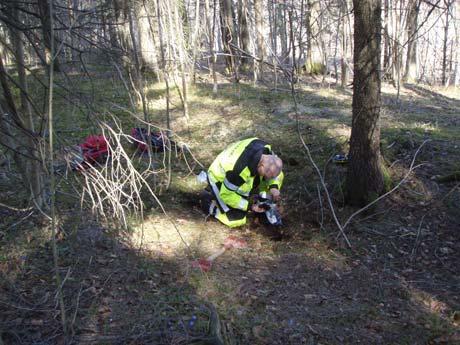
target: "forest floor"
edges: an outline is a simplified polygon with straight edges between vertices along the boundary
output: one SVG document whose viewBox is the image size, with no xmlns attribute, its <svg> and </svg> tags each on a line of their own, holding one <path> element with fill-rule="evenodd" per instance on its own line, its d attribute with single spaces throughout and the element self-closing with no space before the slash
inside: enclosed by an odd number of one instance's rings
<svg viewBox="0 0 460 345">
<path fill-rule="evenodd" d="M 95 219 L 87 210 L 80 211 L 71 198 L 59 197 L 60 224 L 58 238 L 59 264 L 66 308 L 67 338 L 63 336 L 54 280 L 49 225 L 40 214 L 28 209 L 15 184 L 14 174 L 5 165 L 1 167 L 0 199 L 17 210 L 0 205 L 0 344 L 281 344 L 460 344 L 460 196 L 459 181 L 440 182 L 438 178 L 460 170 L 460 92 L 412 85 L 402 88 L 398 100 L 393 86 L 384 85 L 382 92 L 382 152 L 390 168 L 393 187 L 404 177 L 417 150 L 416 165 L 421 164 L 398 189 L 370 210 L 355 218 L 345 230 L 352 247 L 347 246 L 333 220 L 325 199 L 319 196 L 319 180 L 307 157 L 299 137 L 299 131 L 311 149 L 313 158 L 323 173 L 341 224 L 356 210 L 344 205 L 343 188 L 347 166 L 330 163 L 333 154 L 346 153 L 351 121 L 351 90 L 311 82 L 297 86 L 299 106 L 299 128 L 290 92 L 262 85 L 221 83 L 216 97 L 205 79 L 192 88 L 189 95 L 190 119 L 184 119 L 179 98 L 174 91 L 171 127 L 189 147 L 199 161 L 206 167 L 228 143 L 253 135 L 266 140 L 285 163 L 286 180 L 283 189 L 283 238 L 278 240 L 253 218 L 245 227 L 230 229 L 211 219 L 205 219 L 196 201 L 200 188 L 193 176 L 201 170 L 195 163 L 192 175 L 181 157 L 174 159 L 171 187 L 156 190 L 168 216 L 160 212 L 153 200 L 145 200 L 150 206 L 143 222 L 131 221 L 129 231 L 121 231 Z M 56 102 L 58 133 L 64 133 L 71 144 L 76 144 L 95 129 L 88 128 L 88 117 L 74 119 L 79 110 L 59 98 Z M 229 250 L 218 258 L 209 273 L 192 268 L 191 261 L 215 252 L 230 234 L 246 239 L 248 248 Z M 82 84 L 82 95 L 96 98 L 100 89 L 106 104 L 128 100 L 121 92 L 103 89 L 104 77 L 99 75 L 92 83 Z M 155 123 L 164 124 L 165 101 L 163 84 L 156 84 L 149 92 L 151 114 Z M 128 130 L 135 124 L 127 118 L 124 123 Z"/>
</svg>

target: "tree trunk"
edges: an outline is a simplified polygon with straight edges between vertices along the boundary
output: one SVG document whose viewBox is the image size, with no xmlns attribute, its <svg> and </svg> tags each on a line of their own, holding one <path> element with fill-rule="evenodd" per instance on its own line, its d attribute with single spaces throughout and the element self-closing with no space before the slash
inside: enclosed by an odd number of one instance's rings
<svg viewBox="0 0 460 345">
<path fill-rule="evenodd" d="M 455 29 L 455 40 L 454 44 L 455 54 L 455 60 L 454 73 L 453 78 L 454 86 L 457 87 L 460 85 L 460 53 L 459 55 L 460 47 L 460 28 L 458 24 Z M 456 13 L 456 18 L 460 18 L 460 5 L 457 1 L 457 3 L 454 3 L 455 9 L 454 7 L 453 13 Z"/>
<path fill-rule="evenodd" d="M 234 62 L 234 55 L 233 50 L 231 44 L 236 44 L 234 25 L 233 4 L 231 0 L 220 0 L 220 15 L 221 23 L 222 41 L 224 49 L 224 53 L 226 54 L 226 59 L 225 57 L 228 72 L 233 73 L 235 69 Z"/>
<path fill-rule="evenodd" d="M 249 52 L 249 41 L 248 18 L 248 0 L 238 0 L 238 24 L 239 28 L 240 48 L 245 52 Z M 249 58 L 243 53 L 241 59 L 241 66 L 243 70 L 247 70 L 250 62 Z"/>
<path fill-rule="evenodd" d="M 181 74 L 182 86 L 182 92 L 180 92 L 180 97 L 182 102 L 183 108 L 183 112 L 184 116 L 187 120 L 189 119 L 188 108 L 188 88 L 186 74 L 187 71 L 185 57 L 185 47 L 184 30 L 181 21 L 179 17 L 179 9 L 176 3 L 174 7 L 174 16 L 176 29 L 175 31 L 178 42 L 178 49 L 180 69 Z"/>
<path fill-rule="evenodd" d="M 407 20 L 406 24 L 407 38 L 407 50 L 405 72 L 403 78 L 403 82 L 414 82 L 417 78 L 417 39 L 416 34 L 418 23 L 418 16 L 420 5 L 420 0 L 411 0 L 409 7 L 409 11 Z"/>
<path fill-rule="evenodd" d="M 347 86 L 348 76 L 348 64 L 347 60 L 348 50 L 348 37 L 347 26 L 349 23 L 349 17 L 347 0 L 342 0 L 342 11 L 344 18 L 342 22 L 341 31 L 342 29 L 341 36 L 342 46 L 341 69 L 341 87 L 344 88 Z"/>
<path fill-rule="evenodd" d="M 139 44 L 138 38 L 135 33 L 134 22 L 134 4 L 131 4 L 128 10 L 129 29 L 131 40 L 132 49 L 134 60 L 135 74 L 135 84 L 139 98 L 143 111 L 144 121 L 148 122 L 149 120 L 147 107 L 147 103 L 145 93 L 143 77 L 141 71 L 142 71 L 141 58 L 139 55 L 138 42 Z"/>
<path fill-rule="evenodd" d="M 286 5 L 282 4 L 278 4 L 279 14 L 279 21 L 280 25 L 279 30 L 280 30 L 281 48 L 281 52 L 282 62 L 287 57 L 288 53 L 288 37 L 287 22 L 288 22 L 287 18 L 287 14 Z"/>
<path fill-rule="evenodd" d="M 10 149 L 12 153 L 13 159 L 21 175 L 21 178 L 25 188 L 29 190 L 31 194 L 31 198 L 38 207 L 43 207 L 45 191 L 43 180 L 42 171 L 37 147 L 38 145 L 34 137 L 35 134 L 29 126 L 33 125 L 29 116 L 28 121 L 23 119 L 23 115 L 18 111 L 11 91 L 8 84 L 6 71 L 3 65 L 3 57 L 0 51 L 0 83 L 2 87 L 5 104 L 0 104 L 0 132 L 2 133 L 0 143 Z M 23 68 L 24 60 L 17 63 L 19 69 Z M 24 93 L 26 89 L 24 89 L 20 92 Z M 16 54 L 15 59 L 19 58 Z M 22 88 L 27 85 L 21 85 Z"/>
<path fill-rule="evenodd" d="M 37 0 L 39 11 L 39 15 L 42 27 L 43 41 L 45 53 L 45 60 L 48 68 L 50 64 L 52 58 L 51 51 L 51 26 L 50 21 L 48 0 Z M 56 56 L 54 60 L 53 68 L 55 72 L 60 72 L 60 66 L 59 61 Z M 54 42 L 56 40 L 53 34 Z"/>
<path fill-rule="evenodd" d="M 453 0 L 444 1 L 444 2 L 446 6 L 445 19 L 444 35 L 443 42 L 443 48 L 442 69 L 442 85 L 446 86 L 447 78 L 447 72 L 448 66 L 447 57 L 449 33 L 449 26 L 450 8 L 450 4 L 451 6 Z"/>
<path fill-rule="evenodd" d="M 195 9 L 195 20 L 192 38 L 191 44 L 192 48 L 192 53 L 191 74 L 194 85 L 196 83 L 196 79 L 195 70 L 197 51 L 199 44 L 198 36 L 200 24 L 200 0 L 196 0 Z"/>
<path fill-rule="evenodd" d="M 209 13 L 210 11 L 209 0 L 205 0 L 205 10 L 206 14 L 205 15 L 207 19 L 207 23 L 209 42 L 209 49 L 211 62 L 210 65 L 210 69 L 213 79 L 213 95 L 216 96 L 218 87 L 217 81 L 216 66 L 216 55 L 214 50 L 215 38 L 215 32 L 216 10 L 216 0 L 214 0 L 213 5 L 212 25 L 209 19 Z"/>
<path fill-rule="evenodd" d="M 38 206 L 42 207 L 44 200 L 43 175 L 36 143 L 31 135 L 35 130 L 32 108 L 28 92 L 28 86 L 25 65 L 24 52 L 23 35 L 21 31 L 11 26 L 10 29 L 14 53 L 15 61 L 18 73 L 18 83 L 20 90 L 20 94 L 21 106 L 18 110 L 10 109 L 10 111 L 16 111 L 19 120 L 29 133 L 21 133 L 20 130 L 18 134 L 21 139 L 17 139 L 17 135 L 13 135 L 11 143 L 16 147 L 16 150 L 27 153 L 28 158 L 21 156 L 16 153 L 14 158 L 19 168 L 25 169 L 21 173 L 24 178 L 25 187 L 30 190 L 32 198 Z M 16 23 L 20 23 L 19 12 L 17 7 L 13 6 L 10 13 L 12 18 Z M 7 126 L 4 130 L 12 129 Z M 3 87 L 7 87 L 6 80 Z M 9 102 L 14 104 L 14 99 Z M 4 94 L 7 96 L 8 92 Z"/>
<path fill-rule="evenodd" d="M 171 129 L 170 120 L 170 95 L 169 80 L 169 76 L 166 65 L 165 51 L 164 47 L 163 28 L 161 20 L 162 17 L 161 12 L 160 4 L 160 0 L 156 0 L 158 32 L 160 48 L 161 64 L 161 69 L 163 73 L 163 77 L 165 81 L 166 91 L 166 95 L 165 99 L 166 103 L 166 127 L 169 133 Z"/>
<path fill-rule="evenodd" d="M 311 21 L 312 5 L 311 0 L 307 0 L 306 5 L 307 9 L 306 10 L 305 22 L 306 30 L 306 56 L 305 63 L 306 71 L 307 73 L 311 73 L 312 61 L 313 61 L 312 54 L 312 26 Z"/>
<path fill-rule="evenodd" d="M 381 83 L 380 77 L 381 9 L 380 0 L 353 0 L 355 17 L 354 30 L 354 87 L 352 109 L 352 130 L 350 142 L 350 161 L 347 178 L 347 196 L 349 204 L 361 206 L 376 198 L 384 192 L 383 164 L 380 152 L 380 130 L 379 121 L 381 97 L 380 93 Z"/>
<path fill-rule="evenodd" d="M 391 55 L 391 45 L 389 31 L 389 6 L 390 8 L 389 0 L 384 0 L 384 26 L 383 31 L 384 37 L 383 35 L 384 40 L 383 59 L 383 77 L 388 80 L 391 79 L 390 67 Z"/>
<path fill-rule="evenodd" d="M 256 43 L 257 51 L 256 56 L 261 60 L 256 63 L 257 73 L 258 79 L 261 79 L 263 76 L 263 63 L 266 54 L 265 50 L 264 37 L 263 39 L 264 25 L 263 0 L 254 0 L 255 29 L 256 35 Z"/>
</svg>

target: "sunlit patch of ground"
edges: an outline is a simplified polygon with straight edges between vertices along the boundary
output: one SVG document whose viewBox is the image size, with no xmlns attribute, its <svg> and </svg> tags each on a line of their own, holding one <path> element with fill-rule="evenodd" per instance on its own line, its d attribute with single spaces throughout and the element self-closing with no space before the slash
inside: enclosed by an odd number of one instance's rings
<svg viewBox="0 0 460 345">
<path fill-rule="evenodd" d="M 286 182 L 283 188 L 286 237 L 281 241 L 273 241 L 262 226 L 252 220 L 240 229 L 229 229 L 213 219 L 206 220 L 198 206 L 197 195 L 202 187 L 193 178 L 201 169 L 187 152 L 190 172 L 183 158 L 173 158 L 171 187 L 158 193 L 166 214 L 151 199 L 142 224 L 135 220 L 124 236 L 100 227 L 81 216 L 77 219 L 62 219 L 64 234 L 59 243 L 63 276 L 70 272 L 64 287 L 71 317 L 75 315 L 74 329 L 87 337 L 89 344 L 115 341 L 148 343 L 149 338 L 121 338 L 144 335 L 153 330 L 164 330 L 167 337 L 171 326 L 183 337 L 184 323 L 201 312 L 204 303 L 213 303 L 218 311 L 224 336 L 230 344 L 419 344 L 448 339 L 458 331 L 458 280 L 459 240 L 457 231 L 459 202 L 454 183 L 442 185 L 436 181 L 436 176 L 451 171 L 458 160 L 458 96 L 451 90 L 432 90 L 425 88 L 401 88 L 398 101 L 396 88 L 383 84 L 382 148 L 396 184 L 405 174 L 415 151 L 425 139 L 430 139 L 416 162 L 428 163 L 415 172 L 400 190 L 347 228 L 353 249 L 346 248 L 325 202 L 320 203 L 318 196 L 319 181 L 305 156 L 297 132 L 297 118 L 300 130 L 325 176 L 340 221 L 344 221 L 353 210 L 343 206 L 344 166 L 326 165 L 332 154 L 347 152 L 351 121 L 351 91 L 332 87 L 298 86 L 298 115 L 289 92 L 245 83 L 236 86 L 227 82 L 220 84 L 217 96 L 213 97 L 211 84 L 198 84 L 189 91 L 189 119 L 185 119 L 177 89 L 171 88 L 171 128 L 206 168 L 227 144 L 246 137 L 257 136 L 270 142 L 285 162 Z M 12 297 L 24 292 L 37 302 L 55 294 L 49 243 L 50 234 L 46 227 L 16 233 L 10 229 L 11 237 L 1 237 L 1 270 L 16 271 L 18 292 L 0 285 Z M 139 124 L 125 111 L 112 106 L 124 93 L 121 85 L 108 91 L 104 86 L 105 79 L 95 79 L 82 85 L 82 92 L 95 98 L 94 106 L 102 114 L 109 110 L 119 115 L 127 129 Z M 32 340 L 43 326 L 59 328 L 52 297 L 45 304 L 51 312 L 20 312 L 21 318 L 5 319 L 13 330 L 30 330 Z M 219 250 L 229 234 L 240 237 L 249 243 L 247 248 L 229 250 L 217 259 L 208 273 L 191 267 L 191 260 L 205 257 Z M 164 84 L 152 84 L 147 90 L 150 119 L 164 128 L 166 123 Z M 61 101 L 56 104 L 62 108 L 59 131 L 86 123 L 88 114 L 84 112 L 78 122 L 70 122 L 79 108 Z M 87 127 L 84 131 L 74 131 L 68 138 L 74 144 L 96 129 Z M 16 316 L 18 310 L 2 303 L 2 310 Z M 27 317 L 37 324 L 20 325 Z M 7 217 L 8 227 L 16 221 Z M 136 113 L 142 117 L 138 102 Z"/>
</svg>

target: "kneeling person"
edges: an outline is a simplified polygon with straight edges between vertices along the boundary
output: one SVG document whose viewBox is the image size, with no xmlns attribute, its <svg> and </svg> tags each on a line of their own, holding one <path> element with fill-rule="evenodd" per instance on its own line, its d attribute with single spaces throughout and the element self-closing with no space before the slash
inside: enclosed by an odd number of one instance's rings
<svg viewBox="0 0 460 345">
<path fill-rule="evenodd" d="M 281 199 L 280 189 L 283 181 L 282 162 L 280 158 L 274 155 L 269 144 L 257 138 L 250 138 L 232 144 L 219 154 L 208 169 L 208 182 L 212 191 L 212 200 L 202 203 L 204 210 L 227 226 L 234 227 L 245 225 L 249 206 L 249 198 L 251 191 L 264 192 L 276 202 Z M 250 207 L 255 212 L 265 212 L 255 204 Z"/>
</svg>

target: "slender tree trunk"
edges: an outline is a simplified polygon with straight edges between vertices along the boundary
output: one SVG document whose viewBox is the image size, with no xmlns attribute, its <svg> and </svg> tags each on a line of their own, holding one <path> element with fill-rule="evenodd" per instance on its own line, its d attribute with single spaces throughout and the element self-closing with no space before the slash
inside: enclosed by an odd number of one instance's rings
<svg viewBox="0 0 460 345">
<path fill-rule="evenodd" d="M 218 85 L 217 81 L 216 66 L 216 62 L 217 58 L 214 50 L 215 38 L 215 33 L 216 11 L 216 0 L 214 0 L 213 4 L 213 8 L 212 23 L 209 19 L 210 8 L 209 5 L 209 0 L 205 0 L 205 9 L 206 13 L 207 23 L 209 42 L 209 49 L 211 60 L 210 68 L 213 80 L 213 96 L 217 95 Z"/>
<path fill-rule="evenodd" d="M 195 20 L 192 38 L 192 53 L 191 74 L 194 85 L 196 82 L 195 70 L 196 60 L 197 50 L 199 45 L 199 41 L 198 39 L 199 37 L 198 32 L 199 34 L 200 20 L 200 0 L 196 0 L 195 9 Z"/>
<path fill-rule="evenodd" d="M 224 49 L 224 53 L 226 54 L 226 62 L 228 73 L 234 73 L 235 69 L 234 58 L 234 54 L 232 44 L 236 45 L 235 32 L 234 25 L 233 4 L 231 0 L 220 0 L 220 15 L 221 23 L 222 41 Z"/>
<path fill-rule="evenodd" d="M 300 74 L 301 66 L 301 62 L 303 58 L 304 51 L 303 42 L 303 29 L 302 31 L 304 24 L 304 9 L 305 7 L 304 0 L 301 0 L 300 17 L 299 25 L 298 32 L 299 30 L 298 36 L 299 52 L 296 64 L 297 68 L 297 74 Z"/>
<path fill-rule="evenodd" d="M 348 40 L 347 25 L 349 20 L 348 7 L 347 0 L 342 0 L 342 10 L 344 17 L 341 27 L 342 32 L 341 33 L 342 50 L 341 65 L 341 87 L 344 88 L 346 87 L 348 79 L 348 64 L 347 60 L 348 48 Z"/>
<path fill-rule="evenodd" d="M 248 18 L 248 0 L 238 0 L 238 21 L 240 41 L 240 48 L 245 52 L 249 52 L 249 41 Z M 243 53 L 241 59 L 241 68 L 246 71 L 250 62 L 249 58 Z"/>
<path fill-rule="evenodd" d="M 305 24 L 306 28 L 306 60 L 305 64 L 307 73 L 311 73 L 313 59 L 312 56 L 312 26 L 311 21 L 312 5 L 311 0 L 307 0 L 306 5 L 307 9 L 306 10 Z"/>
<path fill-rule="evenodd" d="M 278 21 L 280 25 L 279 27 L 281 44 L 281 57 L 282 61 L 285 59 L 288 53 L 287 23 L 286 6 L 284 3 L 280 3 L 279 5 L 278 3 L 278 15 L 279 21 Z"/>
<path fill-rule="evenodd" d="M 51 27 L 50 23 L 51 23 L 48 9 L 49 7 L 48 0 L 37 0 L 39 11 L 39 15 L 42 27 L 43 41 L 44 46 L 45 50 L 45 59 L 47 66 L 49 66 L 52 58 L 51 51 L 51 43 L 52 37 L 54 41 L 56 41 L 55 37 L 51 35 Z M 53 65 L 55 73 L 60 71 L 60 65 L 59 60 L 55 56 Z"/>
<path fill-rule="evenodd" d="M 380 0 L 353 0 L 355 17 L 354 30 L 355 43 L 354 48 L 354 82 L 353 103 L 352 130 L 350 142 L 350 161 L 347 178 L 347 195 L 349 203 L 353 205 L 363 205 L 380 195 L 384 192 L 383 164 L 380 152 L 380 128 L 379 121 L 381 97 L 380 92 L 381 82 L 380 78 L 381 10 Z"/>
<path fill-rule="evenodd" d="M 447 74 L 448 64 L 447 57 L 449 33 L 450 7 L 452 3 L 453 0 L 445 0 L 444 2 L 446 6 L 445 19 L 444 33 L 443 44 L 442 70 L 442 85 L 446 86 L 447 80 Z"/>
<path fill-rule="evenodd" d="M 143 77 L 141 71 L 142 71 L 141 60 L 139 55 L 138 44 L 138 38 L 135 33 L 134 22 L 133 14 L 134 10 L 131 6 L 135 6 L 132 3 L 128 11 L 129 29 L 131 40 L 132 49 L 134 60 L 136 86 L 138 95 L 140 99 L 144 117 L 144 121 L 148 122 L 149 120 L 146 97 L 145 95 L 144 82 Z"/>
<path fill-rule="evenodd" d="M 189 120 L 188 107 L 188 88 L 186 75 L 187 69 L 186 70 L 185 51 L 185 43 L 183 26 L 179 17 L 179 9 L 176 3 L 174 7 L 174 11 L 176 31 L 176 36 L 178 40 L 178 45 L 179 45 L 178 49 L 180 68 L 182 84 L 182 93 L 181 98 L 183 106 L 183 113 L 185 118 Z"/>
<path fill-rule="evenodd" d="M 391 46 L 389 30 L 389 10 L 390 6 L 389 2 L 390 0 L 384 0 L 384 26 L 383 31 L 384 35 L 383 64 L 383 73 L 384 73 L 383 77 L 387 79 L 391 79 L 390 69 L 391 53 Z"/>
<path fill-rule="evenodd" d="M 454 53 L 455 58 L 454 63 L 455 63 L 454 70 L 454 74 L 453 78 L 454 82 L 454 86 L 457 87 L 460 85 L 460 25 L 457 25 L 455 29 L 455 40 L 454 44 L 455 54 Z M 456 13 L 456 18 L 460 18 L 460 5 L 458 2 L 453 4 L 455 7 L 452 13 Z"/>
<path fill-rule="evenodd" d="M 162 18 L 161 14 L 160 1 L 162 0 L 156 0 L 157 16 L 158 29 L 159 37 L 160 48 L 161 62 L 161 69 L 163 73 L 163 77 L 165 81 L 166 91 L 166 127 L 169 133 L 171 129 L 170 120 L 170 93 L 169 80 L 169 76 L 166 64 L 163 31 L 163 27 L 161 19 Z"/>
<path fill-rule="evenodd" d="M 418 16 L 420 4 L 420 0 L 411 0 L 409 6 L 409 11 L 407 20 L 406 24 L 407 38 L 407 50 L 405 72 L 403 78 L 403 82 L 414 82 L 417 78 L 417 41 L 416 32 L 418 24 Z"/>
<path fill-rule="evenodd" d="M 258 80 L 263 78 L 263 62 L 265 58 L 266 53 L 265 49 L 265 45 L 263 36 L 264 28 L 264 23 L 263 0 L 254 0 L 255 29 L 256 33 L 256 43 L 257 51 L 256 55 L 261 61 L 257 61 L 255 65 L 257 69 L 256 75 Z"/>
<path fill-rule="evenodd" d="M 75 13 L 78 9 L 78 0 L 68 0 L 67 2 L 68 10 L 69 22 L 69 26 L 73 28 L 75 25 Z M 71 62 L 76 61 L 77 58 L 75 49 L 74 48 L 76 43 L 75 40 L 75 35 L 71 32 L 69 32 L 70 44 L 69 52 L 70 60 Z"/>
<path fill-rule="evenodd" d="M 38 142 L 32 137 L 32 133 L 35 133 L 35 127 L 31 105 L 28 92 L 28 86 L 25 66 L 23 36 L 21 31 L 11 26 L 10 29 L 14 53 L 14 57 L 18 73 L 18 83 L 20 90 L 20 97 L 21 105 L 19 109 L 15 109 L 9 110 L 17 113 L 17 117 L 20 122 L 30 134 L 21 133 L 21 131 L 16 135 L 12 135 L 13 141 L 16 141 L 16 150 L 27 153 L 28 158 L 15 154 L 15 160 L 18 166 L 23 169 L 22 174 L 25 186 L 31 193 L 31 197 L 39 207 L 43 206 L 44 198 L 43 168 L 41 168 L 39 151 L 37 146 Z M 16 23 L 20 22 L 18 7 L 13 6 L 10 13 L 11 17 Z M 7 88 L 7 83 L 5 79 L 2 87 Z M 10 99 L 10 105 L 14 105 L 14 100 Z M 6 90 L 5 97 L 7 97 L 10 92 Z M 10 127 L 4 129 L 11 130 Z M 3 73 L 6 73 L 2 67 Z M 21 140 L 16 139 L 19 136 Z"/>
</svg>

